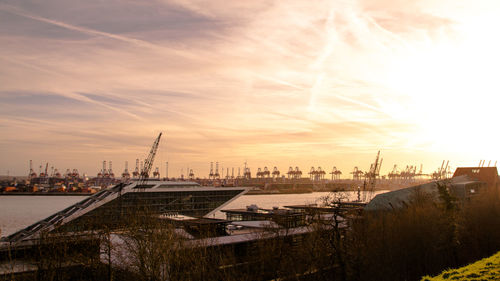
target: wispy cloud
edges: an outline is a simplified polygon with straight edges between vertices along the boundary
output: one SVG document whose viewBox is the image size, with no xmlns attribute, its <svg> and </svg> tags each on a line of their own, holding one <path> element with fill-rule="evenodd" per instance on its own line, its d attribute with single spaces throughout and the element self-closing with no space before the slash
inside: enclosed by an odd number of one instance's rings
<svg viewBox="0 0 500 281">
<path fill-rule="evenodd" d="M 79 165 L 87 171 L 97 171 L 95 166 L 106 157 L 119 163 L 137 158 L 158 131 L 167 131 L 164 147 L 167 151 L 159 156 L 159 163 L 169 160 L 172 165 L 193 167 L 199 173 L 206 171 L 208 162 L 218 160 L 228 165 L 241 165 L 245 158 L 254 164 L 269 161 L 268 166 L 315 165 L 330 166 L 335 159 L 337 168 L 350 169 L 360 161 L 372 161 L 372 150 L 386 149 L 390 155 L 386 161 L 403 161 L 401 156 L 424 157 L 429 165 L 458 149 L 432 137 L 436 134 L 442 136 L 444 125 L 431 122 L 460 116 L 459 109 L 467 108 L 469 103 L 454 99 L 456 106 L 443 106 L 452 96 L 451 92 L 477 91 L 475 105 L 496 89 L 488 62 L 498 62 L 494 43 L 485 35 L 497 21 L 486 15 L 472 1 L 458 0 L 460 5 L 433 1 L 372 0 L 348 1 L 238 1 L 164 0 L 151 2 L 129 1 L 104 2 L 91 0 L 77 3 L 55 0 L 43 2 L 5 0 L 0 5 L 0 64 L 0 124 L 2 128 L 0 169 L 24 171 L 27 159 L 54 161 L 60 165 Z M 487 14 L 500 10 L 494 3 L 489 3 Z M 445 130 L 450 136 L 460 129 L 458 125 Z M 475 59 L 463 60 L 464 54 Z M 461 117 L 463 125 L 471 122 Z"/>
<path fill-rule="evenodd" d="M 167 49 L 170 55 L 177 55 L 192 58 L 192 56 L 187 52 L 175 50 L 146 41 L 125 36 L 101 31 L 84 27 L 74 25 L 51 19 L 29 14 L 14 6 L 4 4 L 0 4 L 0 10 L 4 11 L 20 16 L 46 23 L 65 28 L 71 30 L 88 34 L 93 35 L 106 37 L 112 39 L 123 42 L 132 44 L 137 46 L 154 50 L 161 52 Z"/>
</svg>

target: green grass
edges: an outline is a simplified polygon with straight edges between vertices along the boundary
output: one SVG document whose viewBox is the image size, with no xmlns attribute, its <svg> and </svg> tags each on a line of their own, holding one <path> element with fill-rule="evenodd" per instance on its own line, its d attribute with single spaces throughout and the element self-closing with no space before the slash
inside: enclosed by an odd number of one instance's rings
<svg viewBox="0 0 500 281">
<path fill-rule="evenodd" d="M 500 280 L 500 251 L 494 255 L 490 257 L 480 260 L 474 263 L 461 268 L 447 270 L 443 272 L 439 275 L 434 277 L 424 276 L 420 281 L 426 281 L 461 280 L 479 281 L 496 280 Z"/>
</svg>

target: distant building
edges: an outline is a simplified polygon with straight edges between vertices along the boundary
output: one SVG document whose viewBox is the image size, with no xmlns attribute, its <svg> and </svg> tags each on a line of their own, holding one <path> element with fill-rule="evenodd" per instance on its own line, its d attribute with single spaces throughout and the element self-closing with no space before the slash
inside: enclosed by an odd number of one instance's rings
<svg viewBox="0 0 500 281">
<path fill-rule="evenodd" d="M 378 195 L 368 203 L 364 210 L 367 211 L 390 210 L 401 208 L 408 206 L 417 193 L 424 194 L 432 198 L 439 199 L 439 185 L 444 185 L 452 196 L 461 202 L 465 202 L 478 195 L 488 190 L 492 190 L 498 193 L 498 187 L 499 183 L 497 167 L 466 167 L 464 168 L 458 168 L 451 179 L 441 180 L 402 189 Z"/>
<path fill-rule="evenodd" d="M 498 190 L 499 180 L 498 172 L 496 167 L 460 167 L 456 169 L 453 178 L 465 175 L 474 180 L 484 182 L 488 189 Z"/>
<path fill-rule="evenodd" d="M 144 183 L 136 181 L 126 184 L 119 184 L 111 188 L 102 190 L 89 197 L 21 230 L 0 239 L 0 249 L 10 243 L 26 243 L 39 238 L 42 233 L 53 233 L 60 230 L 74 232 L 87 231 L 105 228 L 115 230 L 125 225 L 128 219 L 134 216 L 140 211 L 147 211 L 150 215 L 173 214 L 181 214 L 191 216 L 202 216 L 209 217 L 226 204 L 247 192 L 247 187 L 226 187 L 222 188 L 212 187 L 203 187 L 196 183 L 183 181 L 169 181 L 149 180 Z"/>
</svg>

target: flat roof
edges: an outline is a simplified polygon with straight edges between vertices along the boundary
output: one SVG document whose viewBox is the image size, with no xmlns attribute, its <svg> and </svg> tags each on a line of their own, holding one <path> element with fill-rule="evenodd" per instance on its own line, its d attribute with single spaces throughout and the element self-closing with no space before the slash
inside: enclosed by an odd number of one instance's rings
<svg viewBox="0 0 500 281">
<path fill-rule="evenodd" d="M 162 215 L 158 217 L 160 218 L 160 219 L 189 224 L 200 224 L 198 225 L 207 224 L 215 224 L 226 223 L 230 223 L 230 221 L 222 219 L 210 218 L 199 218 L 181 215 L 169 216 L 164 216 Z"/>
<path fill-rule="evenodd" d="M 336 211 L 344 211 L 362 209 L 365 205 L 366 207 L 366 203 L 363 203 L 359 204 L 340 204 L 340 207 L 322 207 L 306 205 L 296 205 L 284 206 L 284 207 L 292 209 L 314 210 L 321 211 L 329 212 Z"/>
<path fill-rule="evenodd" d="M 298 213 L 294 210 L 284 209 L 275 209 L 271 210 L 263 209 L 258 209 L 258 211 L 253 211 L 245 209 L 228 209 L 224 210 L 221 210 L 221 212 L 230 213 L 251 214 L 258 215 L 271 215 L 275 214 L 279 215 L 286 214 L 296 214 Z"/>
<path fill-rule="evenodd" d="M 264 221 L 235 221 L 230 224 L 232 224 L 237 226 L 241 226 L 251 228 L 275 228 L 279 227 L 279 225 L 272 221 L 266 220 L 262 220 Z"/>
<path fill-rule="evenodd" d="M 276 232 L 254 232 L 250 233 L 225 236 L 214 237 L 201 239 L 188 241 L 186 246 L 197 247 L 198 245 L 209 246 L 218 246 L 234 244 L 247 242 L 270 238 L 278 236 L 289 236 L 302 234 L 309 233 L 316 230 L 314 228 L 308 227 L 296 227 L 298 228 L 287 229 L 283 229 Z"/>
</svg>

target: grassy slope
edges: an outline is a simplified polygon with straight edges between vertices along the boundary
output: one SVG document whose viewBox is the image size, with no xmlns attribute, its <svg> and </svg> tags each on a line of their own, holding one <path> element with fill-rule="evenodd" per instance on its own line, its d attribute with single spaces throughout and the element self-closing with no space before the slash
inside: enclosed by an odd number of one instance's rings
<svg viewBox="0 0 500 281">
<path fill-rule="evenodd" d="M 443 272 L 439 275 L 435 277 L 426 276 L 422 278 L 422 281 L 454 280 L 500 280 L 500 251 L 498 253 L 490 257 L 481 260 L 474 263 L 458 269 L 453 269 L 447 270 Z"/>
</svg>

